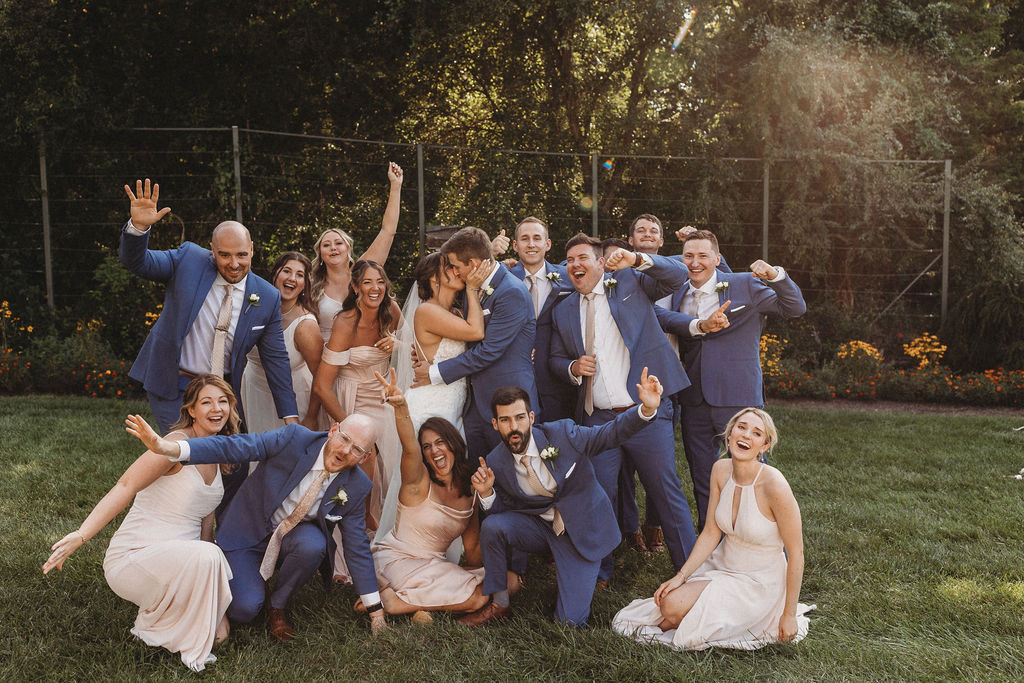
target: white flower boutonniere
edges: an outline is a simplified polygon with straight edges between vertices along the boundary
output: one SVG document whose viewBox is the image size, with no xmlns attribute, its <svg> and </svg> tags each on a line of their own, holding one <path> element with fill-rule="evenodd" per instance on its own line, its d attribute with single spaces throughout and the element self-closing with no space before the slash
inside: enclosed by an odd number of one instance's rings
<svg viewBox="0 0 1024 683">
<path fill-rule="evenodd" d="M 251 306 L 256 306 L 256 307 L 260 306 L 260 298 L 258 293 L 252 292 L 248 297 L 248 301 Z"/>
<path fill-rule="evenodd" d="M 483 296 L 488 296 L 493 295 L 494 291 L 494 287 L 490 285 L 489 285 L 482 287 Z"/>
<path fill-rule="evenodd" d="M 548 445 L 540 451 L 540 457 L 544 460 L 551 460 L 559 456 L 559 450 L 556 446 Z"/>
<path fill-rule="evenodd" d="M 349 498 L 348 494 L 343 488 L 339 488 L 337 492 L 330 500 L 334 503 L 338 505 L 344 505 L 348 502 Z"/>
<path fill-rule="evenodd" d="M 608 278 L 604 280 L 604 284 L 605 288 L 609 290 L 613 290 L 617 286 L 618 282 L 615 278 Z"/>
<path fill-rule="evenodd" d="M 729 289 L 730 283 L 726 281 L 721 281 L 716 284 L 714 291 L 719 292 L 725 291 Z"/>
<path fill-rule="evenodd" d="M 557 282 L 561 281 L 561 275 L 557 272 L 550 272 L 546 274 L 546 279 L 553 282 Z"/>
</svg>

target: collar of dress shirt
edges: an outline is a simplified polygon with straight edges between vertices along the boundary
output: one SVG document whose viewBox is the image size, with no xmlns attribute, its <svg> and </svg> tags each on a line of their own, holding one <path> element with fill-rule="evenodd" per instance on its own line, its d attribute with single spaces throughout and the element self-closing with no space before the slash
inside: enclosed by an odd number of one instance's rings
<svg viewBox="0 0 1024 683">
<path fill-rule="evenodd" d="M 495 263 L 490 273 L 481 286 L 482 289 L 488 287 L 498 270 L 500 264 Z"/>
<path fill-rule="evenodd" d="M 218 287 L 230 284 L 234 289 L 239 290 L 244 294 L 248 275 L 248 272 L 238 283 L 228 283 L 220 273 L 218 273 L 214 282 L 214 287 Z"/>
<path fill-rule="evenodd" d="M 541 264 L 536 273 L 531 274 L 524 264 L 524 270 L 527 278 L 536 278 L 542 280 L 546 277 L 547 273 L 546 262 L 542 260 Z"/>
<path fill-rule="evenodd" d="M 520 454 L 513 454 L 513 456 L 517 462 L 521 464 L 525 467 L 526 465 L 522 462 L 524 457 L 531 456 L 539 457 L 539 451 L 532 433 L 532 426 L 531 429 L 531 438 L 526 451 Z"/>
<path fill-rule="evenodd" d="M 599 296 L 605 296 L 607 292 L 606 293 L 605 281 L 605 277 L 602 277 L 598 282 L 596 286 L 593 288 L 592 293 Z M 614 278 L 614 273 L 605 276 Z M 581 295 L 581 299 L 584 295 Z"/>
<path fill-rule="evenodd" d="M 704 293 L 714 293 L 716 287 L 718 282 L 717 271 L 714 271 L 708 281 L 698 288 L 691 288 L 691 292 L 697 289 Z"/>
</svg>

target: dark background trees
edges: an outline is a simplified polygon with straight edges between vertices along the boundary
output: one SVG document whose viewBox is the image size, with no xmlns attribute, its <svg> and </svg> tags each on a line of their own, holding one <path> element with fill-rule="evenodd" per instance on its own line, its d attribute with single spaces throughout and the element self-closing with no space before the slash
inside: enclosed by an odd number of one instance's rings
<svg viewBox="0 0 1024 683">
<path fill-rule="evenodd" d="M 760 205 L 746 208 L 762 168 L 713 161 L 731 157 L 771 159 L 771 259 L 789 266 L 820 312 L 789 332 L 804 340 L 808 362 L 826 357 L 853 330 L 883 346 L 892 333 L 938 330 L 935 279 L 926 275 L 882 318 L 876 316 L 900 288 L 925 269 L 941 239 L 941 168 L 877 163 L 881 160 L 953 160 L 950 316 L 942 333 L 954 362 L 963 367 L 1024 364 L 1017 333 L 1024 321 L 1020 211 L 1023 186 L 1021 79 L 1024 11 L 1018 2 L 715 2 L 700 6 L 692 30 L 676 51 L 669 49 L 686 6 L 655 0 L 261 2 L 150 1 L 131 7 L 87 0 L 72 4 L 27 0 L 0 5 L 0 179 L 0 227 L 7 238 L 0 254 L 0 288 L 23 319 L 56 329 L 94 316 L 110 327 L 105 336 L 123 355 L 135 347 L 130 321 L 154 306 L 155 293 L 106 269 L 124 208 L 119 186 L 151 168 L 165 169 L 184 224 L 160 236 L 170 246 L 183 235 L 203 242 L 213 222 L 232 215 L 230 139 L 222 133 L 145 134 L 139 127 L 244 128 L 381 141 L 470 147 L 474 150 L 433 150 L 427 157 L 427 223 L 475 223 L 495 232 L 525 213 L 544 213 L 560 236 L 590 225 L 577 200 L 591 191 L 592 149 L 615 160 L 600 172 L 600 231 L 619 235 L 630 217 L 653 206 L 672 221 L 709 225 L 732 247 L 740 265 L 761 254 Z M 310 234 L 332 221 L 354 228 L 359 241 L 374 228 L 383 205 L 383 160 L 394 156 L 409 168 L 416 161 L 411 148 L 265 141 L 247 138 L 246 217 L 267 262 L 281 247 L 311 248 Z M 38 153 L 42 138 L 60 202 L 53 208 L 59 290 L 82 295 L 58 300 L 58 316 L 43 308 Z M 415 196 L 409 192 L 401 229 L 415 232 Z M 510 149 L 578 153 L 569 157 L 512 155 Z M 395 267 L 416 253 L 415 239 L 400 245 Z M 695 157 L 688 162 L 625 157 L 630 155 Z M 108 310 L 130 295 L 141 298 L 125 310 Z M 343 155 L 346 165 L 325 160 L 328 151 Z"/>
</svg>

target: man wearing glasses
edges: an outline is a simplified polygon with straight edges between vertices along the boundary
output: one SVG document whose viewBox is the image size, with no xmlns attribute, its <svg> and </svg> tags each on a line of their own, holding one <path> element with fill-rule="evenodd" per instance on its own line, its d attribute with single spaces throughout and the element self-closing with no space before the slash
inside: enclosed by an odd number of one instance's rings
<svg viewBox="0 0 1024 683">
<path fill-rule="evenodd" d="M 230 586 L 233 598 L 226 614 L 232 622 L 251 623 L 267 600 L 267 616 L 272 636 L 283 642 L 295 636 L 284 612 L 291 595 L 323 567 L 325 580 L 334 575 L 335 543 L 331 535 L 335 525 L 341 532 L 344 560 L 371 621 L 371 630 L 375 635 L 386 627 L 368 538 L 365 531 L 365 504 L 372 484 L 359 468 L 376 438 L 374 422 L 366 416 L 355 414 L 332 426 L 329 432 L 314 432 L 296 424 L 260 434 L 241 434 L 172 441 L 159 437 L 140 416 L 128 417 L 128 431 L 140 437 L 152 451 L 188 464 L 260 462 L 225 509 L 217 530 L 217 541 L 229 563 L 233 575 Z M 276 570 L 277 580 L 273 590 L 268 590 L 268 581 Z"/>
</svg>

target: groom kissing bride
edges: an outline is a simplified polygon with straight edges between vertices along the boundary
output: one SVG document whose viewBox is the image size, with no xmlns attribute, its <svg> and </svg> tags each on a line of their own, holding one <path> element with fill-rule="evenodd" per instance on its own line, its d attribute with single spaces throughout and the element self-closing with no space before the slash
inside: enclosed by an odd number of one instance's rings
<svg viewBox="0 0 1024 683">
<path fill-rule="evenodd" d="M 456 276 L 467 283 L 463 311 L 467 310 L 469 297 L 478 297 L 483 314 L 484 334 L 481 340 L 468 342 L 464 351 L 455 357 L 432 364 L 420 363 L 415 370 L 415 386 L 453 384 L 464 378 L 468 378 L 469 390 L 463 414 L 464 426 L 469 457 L 475 459 L 487 455 L 501 440 L 491 424 L 490 400 L 495 390 L 504 386 L 518 386 L 526 390 L 533 405 L 538 405 L 532 359 L 536 325 L 531 298 L 525 285 L 503 265 L 491 261 L 491 243 L 486 233 L 478 228 L 467 227 L 459 230 L 442 245 L 441 252 L 445 277 Z M 479 278 L 472 277 L 482 268 L 489 268 L 480 286 L 472 286 Z"/>
</svg>

